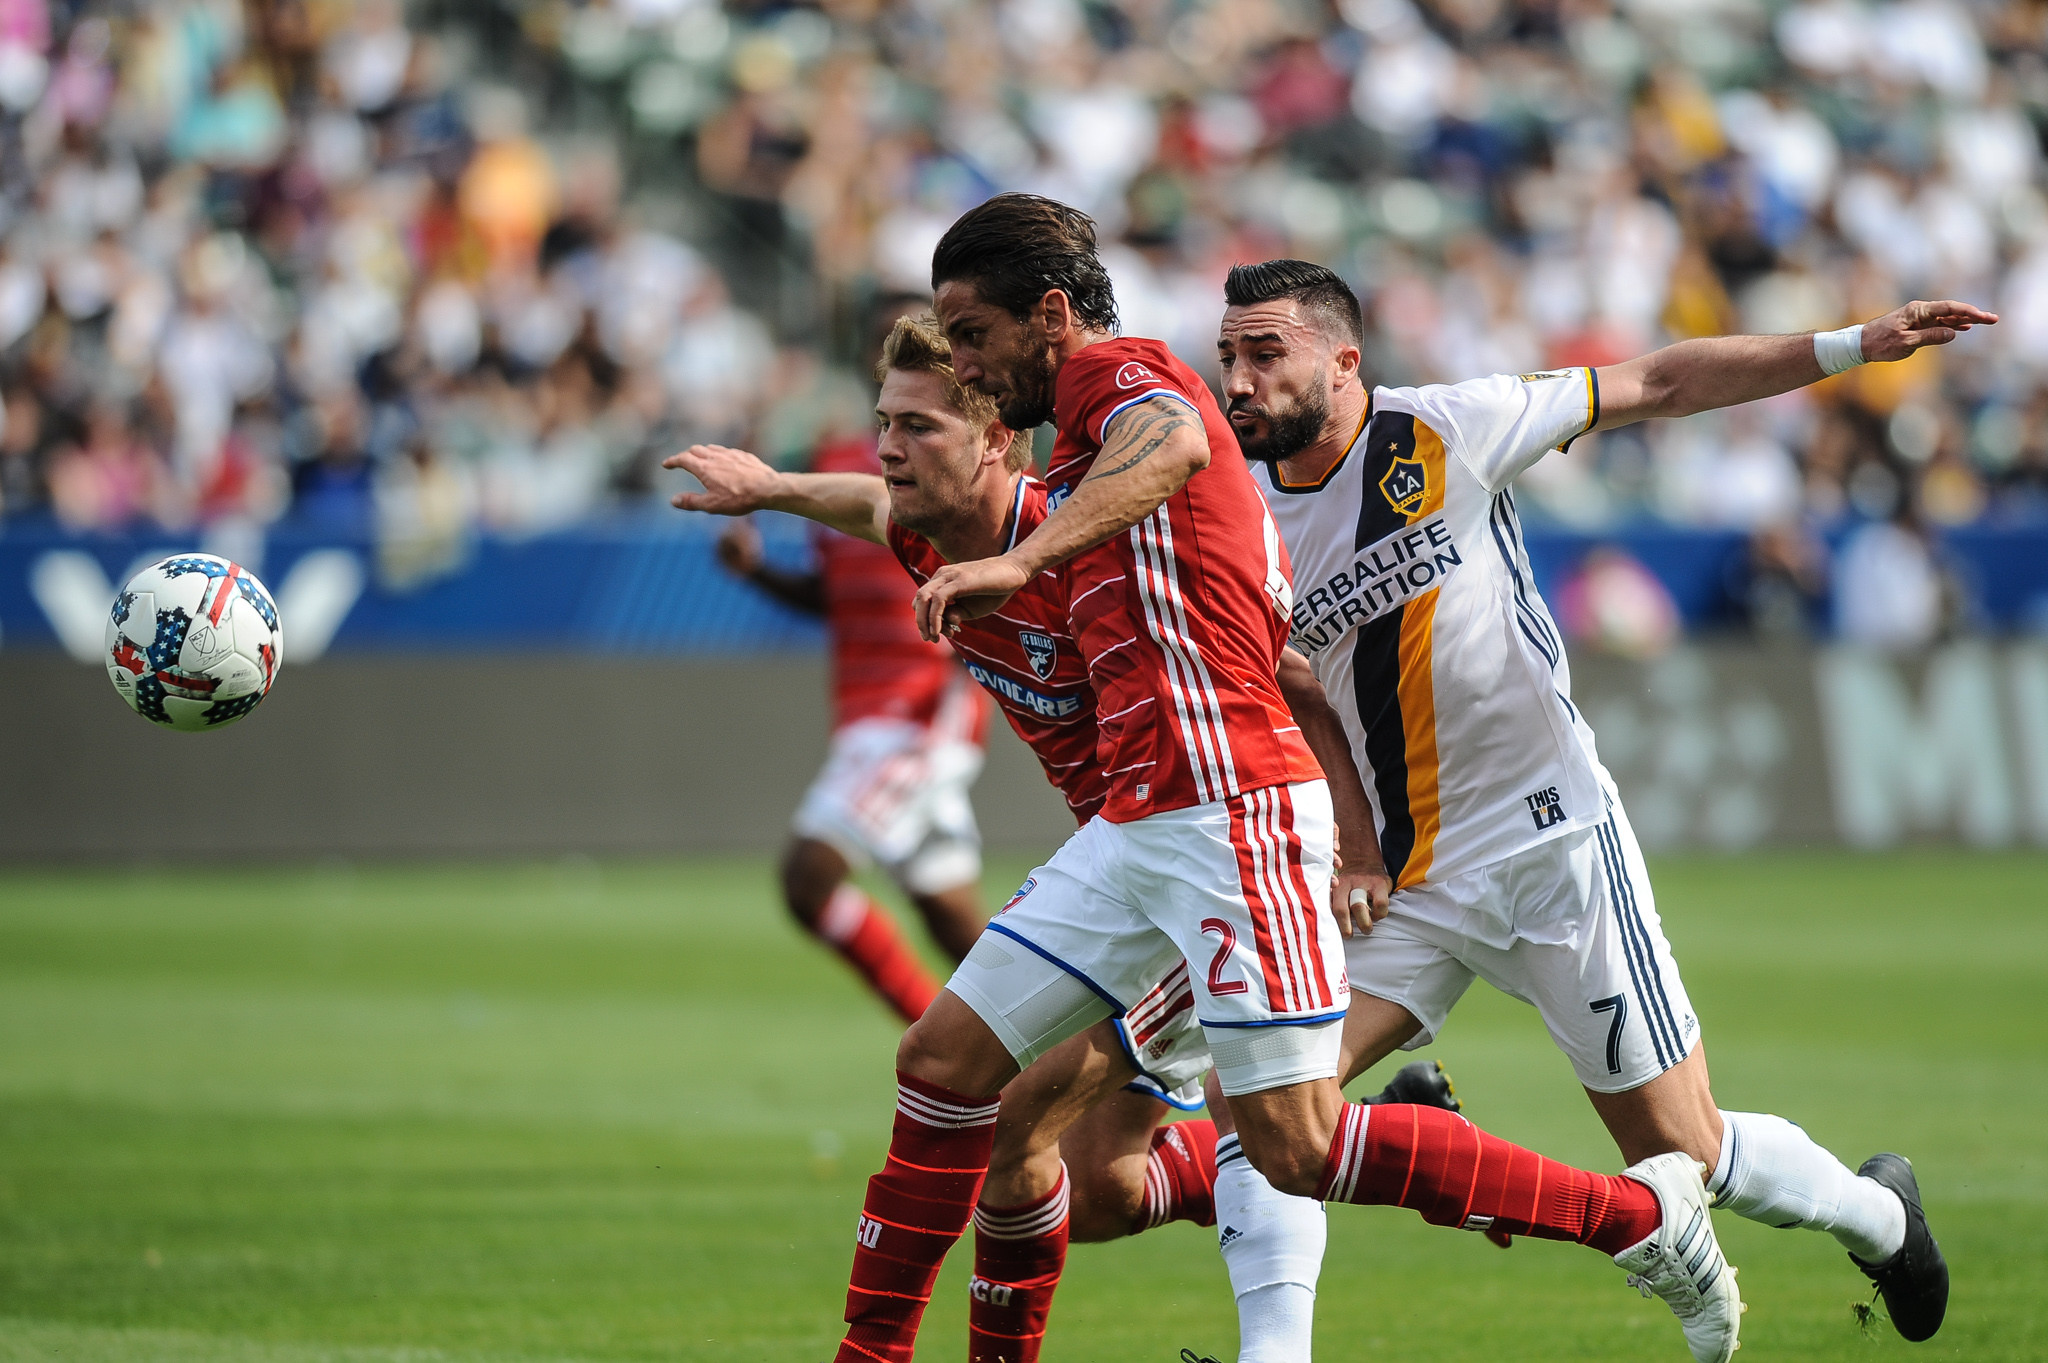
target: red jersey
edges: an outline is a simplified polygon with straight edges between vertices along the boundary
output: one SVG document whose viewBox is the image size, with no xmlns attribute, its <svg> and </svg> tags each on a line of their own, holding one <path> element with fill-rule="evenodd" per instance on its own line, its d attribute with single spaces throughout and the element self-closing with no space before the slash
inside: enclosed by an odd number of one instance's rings
<svg viewBox="0 0 2048 1363">
<path fill-rule="evenodd" d="M 1110 791 L 1103 816 L 1117 822 L 1214 801 L 1267 786 L 1322 778 L 1274 676 L 1290 630 L 1291 570 L 1284 547 L 1226 419 L 1205 384 L 1159 341 L 1120 338 L 1087 347 L 1063 365 L 1055 388 L 1056 439 L 1046 480 L 1054 508 L 1090 470 L 1111 420 L 1134 405 L 1159 396 L 1187 404 L 1199 416 L 1211 447 L 1211 462 L 1145 520 L 1066 564 L 1070 617 L 1100 709 L 1100 753 Z"/>
<path fill-rule="evenodd" d="M 823 586 L 832 662 L 834 729 L 867 717 L 898 718 L 928 725 L 933 719 L 948 688 L 959 676 L 950 648 L 921 640 L 910 605 L 914 590 L 887 548 L 819 526 L 814 541 Z M 821 444 L 812 461 L 813 471 L 882 474 L 872 444 L 854 438 Z M 969 693 L 974 717 L 969 729 L 974 742 L 981 741 L 986 721 L 986 702 Z"/>
<path fill-rule="evenodd" d="M 991 694 L 1016 733 L 1029 745 L 1076 818 L 1083 823 L 1101 811 L 1108 794 L 1097 753 L 1097 711 L 1085 664 L 1068 625 L 1063 568 L 1037 577 L 995 613 L 964 623 L 951 640 L 971 676 Z M 891 522 L 889 546 L 918 586 L 945 562 L 928 540 Z M 1008 549 L 1046 517 L 1046 487 L 1028 476 L 1019 480 Z"/>
</svg>

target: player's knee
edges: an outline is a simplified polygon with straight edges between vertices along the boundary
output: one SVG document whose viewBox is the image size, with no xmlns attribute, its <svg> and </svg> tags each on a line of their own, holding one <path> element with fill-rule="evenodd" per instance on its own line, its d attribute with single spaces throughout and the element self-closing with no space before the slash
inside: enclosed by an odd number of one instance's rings
<svg viewBox="0 0 2048 1363">
<path fill-rule="evenodd" d="M 969 1097 L 994 1097 L 1017 1072 L 1016 1064 L 991 1035 L 985 1038 L 991 1045 L 976 1045 L 973 1032 L 955 1026 L 958 1014 L 941 1006 L 954 996 L 941 992 L 939 1003 L 905 1031 L 896 1053 L 898 1071 Z M 954 1000 L 955 1009 L 964 1014 L 965 1008 Z M 951 1022 L 944 1014 L 954 1013 Z"/>
<path fill-rule="evenodd" d="M 896 1059 L 896 1068 L 901 1072 L 935 1083 L 943 1083 L 941 1073 L 946 1071 L 947 1057 L 938 1037 L 920 1020 L 908 1027 L 900 1039 Z"/>
<path fill-rule="evenodd" d="M 1241 1133 L 1244 1154 L 1247 1160 L 1275 1190 L 1290 1196 L 1313 1197 L 1318 1189 L 1324 1170 L 1326 1152 L 1314 1149 L 1308 1142 L 1272 1137 L 1258 1139 L 1247 1133 Z"/>
<path fill-rule="evenodd" d="M 1090 1171 L 1102 1175 L 1096 1178 L 1088 1173 L 1076 1174 L 1070 1165 L 1069 1174 L 1071 1181 L 1069 1223 L 1069 1240 L 1076 1243 L 1099 1243 L 1122 1238 L 1134 1233 L 1143 1189 L 1130 1189 L 1104 1171 Z"/>
<path fill-rule="evenodd" d="M 800 925 L 810 929 L 818 923 L 842 878 L 838 868 L 827 865 L 814 853 L 813 844 L 800 840 L 791 844 L 784 854 L 778 870 L 780 885 L 786 908 Z"/>
</svg>

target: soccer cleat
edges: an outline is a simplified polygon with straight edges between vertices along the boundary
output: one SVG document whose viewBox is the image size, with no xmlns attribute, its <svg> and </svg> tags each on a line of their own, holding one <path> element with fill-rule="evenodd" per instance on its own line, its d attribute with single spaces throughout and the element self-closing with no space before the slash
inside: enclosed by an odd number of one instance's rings
<svg viewBox="0 0 2048 1363">
<path fill-rule="evenodd" d="M 1921 1206 L 1917 1180 L 1908 1159 L 1888 1151 L 1870 1157 L 1857 1171 L 1895 1193 L 1904 1204 L 1906 1216 L 1904 1240 L 1899 1250 L 1881 1264 L 1871 1264 L 1851 1254 L 1852 1261 L 1876 1285 L 1896 1331 L 1907 1341 L 1922 1342 L 1935 1334 L 1943 1323 L 1949 1291 L 1949 1275 L 1945 1259 L 1929 1228 Z"/>
<path fill-rule="evenodd" d="M 1625 1170 L 1623 1175 L 1649 1187 L 1657 1198 L 1662 1218 L 1659 1228 L 1644 1241 L 1614 1256 L 1615 1263 L 1628 1272 L 1628 1284 L 1663 1300 L 1678 1318 L 1696 1363 L 1728 1363 L 1738 1346 L 1739 1320 L 1744 1309 L 1735 1282 L 1735 1270 L 1725 1261 L 1712 1226 L 1701 1165 L 1681 1151 L 1654 1156 Z"/>
<path fill-rule="evenodd" d="M 1363 1099 L 1365 1105 L 1408 1104 L 1462 1112 L 1462 1104 L 1456 1097 L 1453 1083 L 1439 1062 L 1432 1060 L 1420 1060 L 1402 1067 L 1379 1094 Z"/>
<path fill-rule="evenodd" d="M 1180 1352 L 1181 1363 L 1219 1363 L 1219 1360 L 1206 1356 L 1197 1355 L 1193 1350 L 1184 1347 Z"/>
</svg>

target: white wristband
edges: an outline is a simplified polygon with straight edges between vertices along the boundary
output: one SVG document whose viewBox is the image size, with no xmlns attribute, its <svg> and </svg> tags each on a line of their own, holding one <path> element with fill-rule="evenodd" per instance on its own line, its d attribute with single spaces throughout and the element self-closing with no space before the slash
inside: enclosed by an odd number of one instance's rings
<svg viewBox="0 0 2048 1363">
<path fill-rule="evenodd" d="M 1862 324 L 1856 324 L 1836 331 L 1815 333 L 1813 339 L 1816 360 L 1825 375 L 1833 375 L 1865 363 L 1861 345 Z"/>
</svg>

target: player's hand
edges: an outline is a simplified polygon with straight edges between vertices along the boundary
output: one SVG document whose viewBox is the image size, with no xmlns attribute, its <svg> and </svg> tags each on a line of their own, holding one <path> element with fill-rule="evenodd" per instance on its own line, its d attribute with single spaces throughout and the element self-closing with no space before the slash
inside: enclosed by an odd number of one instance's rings
<svg viewBox="0 0 2048 1363">
<path fill-rule="evenodd" d="M 727 527 L 716 542 L 716 555 L 721 565 L 736 576 L 749 577 L 758 569 L 762 561 L 762 542 L 758 531 L 749 520 L 737 520 Z"/>
<path fill-rule="evenodd" d="M 1345 866 L 1340 856 L 1332 884 L 1331 911 L 1344 938 L 1369 934 L 1377 922 L 1387 916 L 1393 887 L 1391 878 L 1383 865 L 1377 862 L 1355 866 Z"/>
<path fill-rule="evenodd" d="M 1025 571 L 1006 556 L 945 565 L 918 590 L 912 604 L 920 634 L 928 641 L 937 641 L 956 631 L 963 622 L 994 612 L 1029 581 Z"/>
<path fill-rule="evenodd" d="M 1940 301 L 1914 301 L 1863 325 L 1860 338 L 1862 354 L 1867 363 L 1902 360 L 1925 346 L 1947 344 L 1976 325 L 1994 325 L 1999 316 L 1963 302 L 1944 300 Z"/>
<path fill-rule="evenodd" d="M 750 452 L 714 445 L 695 445 L 664 460 L 662 467 L 690 472 L 703 486 L 703 491 L 677 493 L 671 503 L 678 508 L 731 516 L 744 515 L 764 508 L 778 488 L 780 475 L 770 466 Z"/>
</svg>

